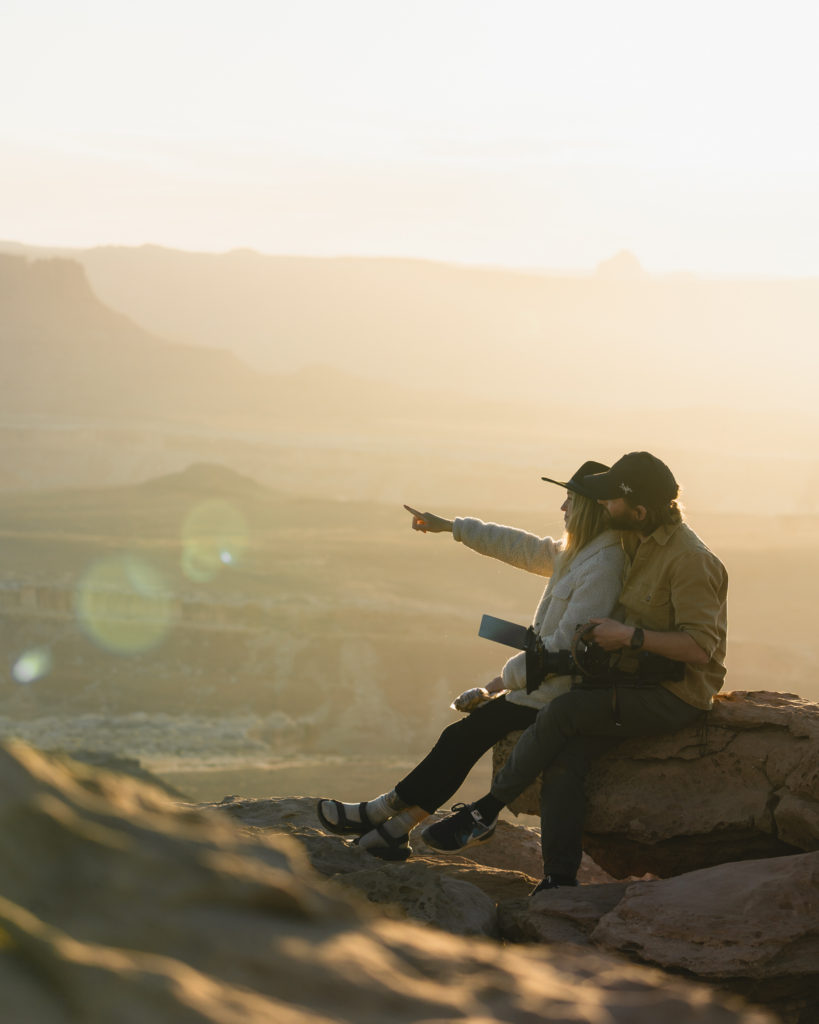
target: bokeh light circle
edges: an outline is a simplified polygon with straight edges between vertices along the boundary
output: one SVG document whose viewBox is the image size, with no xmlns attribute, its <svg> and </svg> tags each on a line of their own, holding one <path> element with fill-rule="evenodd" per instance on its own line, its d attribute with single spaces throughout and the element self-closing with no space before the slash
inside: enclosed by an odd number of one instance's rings
<svg viewBox="0 0 819 1024">
<path fill-rule="evenodd" d="M 15 662 L 12 668 L 12 676 L 16 682 L 22 685 L 27 685 L 41 679 L 50 672 L 53 662 L 52 654 L 48 647 L 37 647 L 25 651 Z"/>
<path fill-rule="evenodd" d="M 146 560 L 130 553 L 122 553 L 102 559 L 91 566 L 78 585 L 75 604 L 78 620 L 88 636 L 101 647 L 114 653 L 133 654 L 149 650 L 157 646 L 165 636 L 174 618 L 175 602 L 162 574 Z"/>
<path fill-rule="evenodd" d="M 249 532 L 245 517 L 235 506 L 223 499 L 209 499 L 194 506 L 185 518 L 182 528 L 182 548 L 181 563 L 184 574 L 193 582 L 204 583 L 212 580 L 227 567 L 236 567 L 241 561 L 247 549 Z"/>
</svg>

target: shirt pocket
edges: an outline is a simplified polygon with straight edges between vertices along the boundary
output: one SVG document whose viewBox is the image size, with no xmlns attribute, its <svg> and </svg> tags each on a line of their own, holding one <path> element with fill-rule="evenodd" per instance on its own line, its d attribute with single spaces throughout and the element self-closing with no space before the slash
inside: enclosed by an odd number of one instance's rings
<svg viewBox="0 0 819 1024">
<path fill-rule="evenodd" d="M 632 606 L 639 617 L 643 627 L 653 630 L 664 631 L 671 630 L 674 626 L 674 615 L 669 587 L 656 587 L 642 594 L 637 602 Z"/>
<path fill-rule="evenodd" d="M 557 582 L 548 593 L 548 597 L 541 605 L 535 623 L 535 627 L 541 635 L 552 633 L 558 627 L 569 604 L 575 587 L 575 581 L 567 576 Z"/>
</svg>

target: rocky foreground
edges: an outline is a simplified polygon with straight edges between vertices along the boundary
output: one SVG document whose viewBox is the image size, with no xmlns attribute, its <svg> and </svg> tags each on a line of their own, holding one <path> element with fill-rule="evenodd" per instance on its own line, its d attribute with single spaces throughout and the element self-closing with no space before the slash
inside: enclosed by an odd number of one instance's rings
<svg viewBox="0 0 819 1024">
<path fill-rule="evenodd" d="M 270 828 L 297 837 L 318 872 L 386 907 L 389 915 L 404 917 L 462 935 L 482 935 L 508 943 L 560 944 L 621 956 L 671 972 L 675 977 L 697 978 L 774 1010 L 786 1022 L 813 1024 L 819 1019 L 819 852 L 726 864 L 665 879 L 615 881 L 585 857 L 578 888 L 545 892 L 530 900 L 527 895 L 543 874 L 538 830 L 501 821 L 492 841 L 457 855 L 443 855 L 425 846 L 420 837 L 412 836 L 413 855 L 407 863 L 385 864 L 338 837 L 323 832 L 315 816 L 315 801 L 311 798 L 280 800 L 244 800 L 233 796 L 218 805 L 243 824 L 248 834 L 262 834 Z"/>
<path fill-rule="evenodd" d="M 741 1005 L 713 987 L 679 977 L 595 948 L 635 952 L 676 899 L 680 913 L 694 891 L 718 893 L 710 879 L 592 885 L 576 890 L 573 911 L 561 891 L 526 901 L 523 895 L 538 872 L 536 835 L 510 825 L 476 857 L 446 861 L 419 854 L 404 865 L 385 864 L 319 830 L 312 816 L 313 800 L 263 801 L 227 800 L 217 808 L 193 808 L 138 780 L 77 763 L 59 762 L 19 743 L 0 747 L 0 979 L 3 1021 L 12 1024 L 122 1024 L 212 1022 L 216 1024 L 380 1024 L 388 1022 L 571 1022 L 575 1024 L 773 1024 L 776 1018 L 764 1010 Z M 816 854 L 786 859 L 787 870 L 763 881 L 768 900 L 763 935 L 753 931 L 753 916 L 761 901 L 758 873 L 747 885 L 715 883 L 736 913 L 721 934 L 742 962 L 800 984 L 817 965 L 816 906 L 804 909 L 804 879 L 816 890 Z M 535 919 L 567 922 L 561 946 L 545 933 L 526 946 L 501 944 L 496 937 L 511 933 L 510 914 L 519 929 Z M 720 936 L 701 937 L 698 917 L 689 947 L 721 948 Z M 784 974 L 795 951 L 801 974 Z M 773 927 L 788 898 L 787 919 Z M 708 900 L 702 897 L 697 912 L 707 916 Z"/>
</svg>

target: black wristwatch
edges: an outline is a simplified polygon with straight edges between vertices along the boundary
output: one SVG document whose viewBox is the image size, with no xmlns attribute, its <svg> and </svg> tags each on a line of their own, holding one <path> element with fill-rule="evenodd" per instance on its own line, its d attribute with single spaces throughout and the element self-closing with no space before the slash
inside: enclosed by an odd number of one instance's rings
<svg viewBox="0 0 819 1024">
<path fill-rule="evenodd" d="M 629 643 L 629 648 L 632 650 L 638 650 L 642 648 L 644 644 L 644 632 L 642 628 L 635 628 Z"/>
</svg>

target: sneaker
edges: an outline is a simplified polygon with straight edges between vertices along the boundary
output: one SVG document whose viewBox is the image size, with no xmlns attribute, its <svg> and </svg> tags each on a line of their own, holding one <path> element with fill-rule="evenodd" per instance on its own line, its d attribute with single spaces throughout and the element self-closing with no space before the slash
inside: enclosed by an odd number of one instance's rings
<svg viewBox="0 0 819 1024">
<path fill-rule="evenodd" d="M 575 887 L 579 884 L 577 879 L 566 876 L 554 875 L 547 875 L 542 880 L 529 895 L 532 897 L 543 891 L 563 887 Z"/>
<path fill-rule="evenodd" d="M 497 815 L 490 823 L 485 822 L 476 809 L 474 804 L 459 803 L 451 808 L 454 813 L 448 817 L 427 827 L 422 832 L 423 841 L 433 849 L 444 852 L 454 852 L 490 839 L 494 832 L 498 821 Z"/>
</svg>

